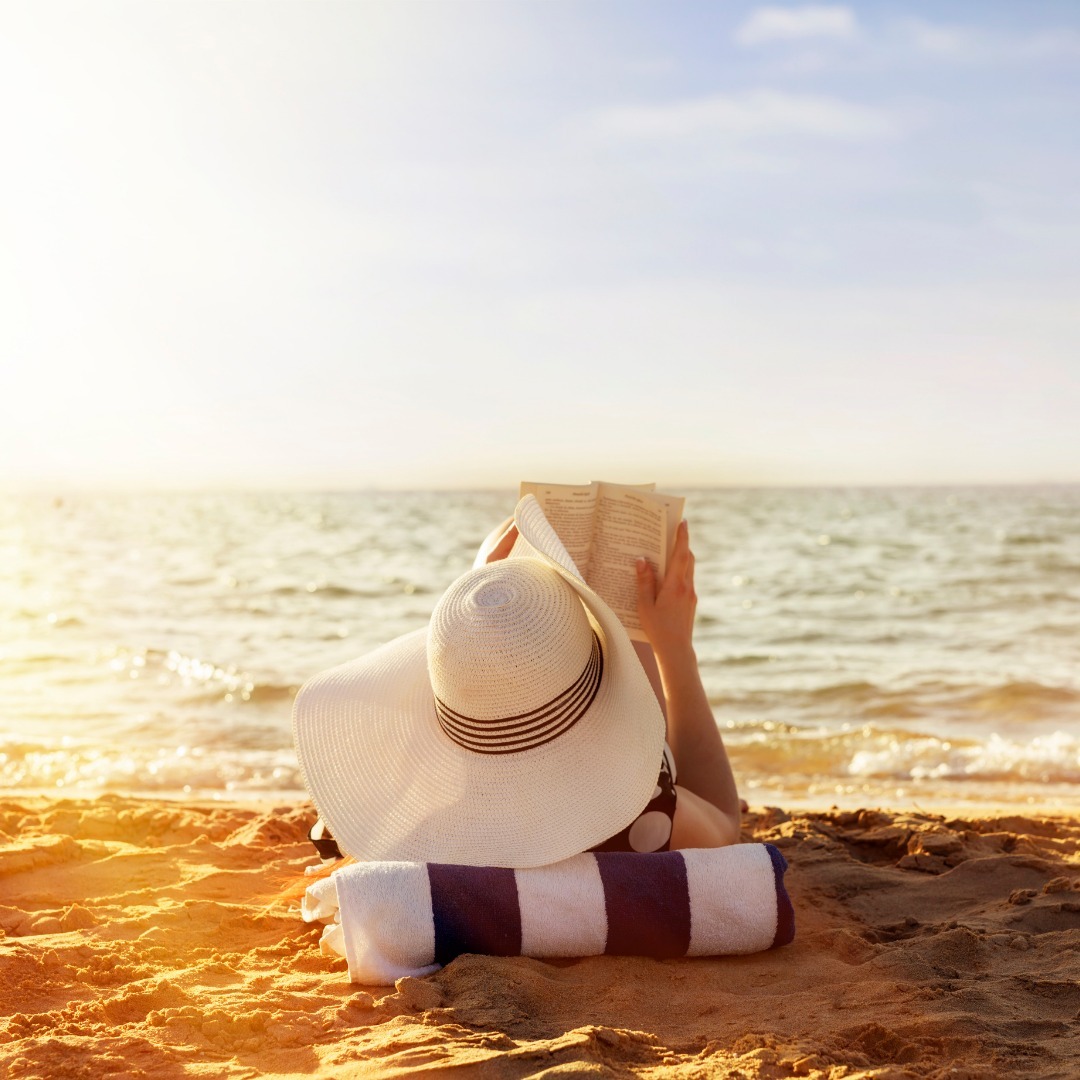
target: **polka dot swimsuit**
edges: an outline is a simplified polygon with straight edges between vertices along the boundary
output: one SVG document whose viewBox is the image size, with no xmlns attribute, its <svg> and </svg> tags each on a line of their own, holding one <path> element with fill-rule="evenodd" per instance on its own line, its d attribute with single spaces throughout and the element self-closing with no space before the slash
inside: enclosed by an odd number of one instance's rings
<svg viewBox="0 0 1080 1080">
<path fill-rule="evenodd" d="M 674 762 L 670 749 L 665 743 L 658 780 L 651 800 L 637 818 L 628 826 L 606 841 L 589 849 L 593 851 L 613 851 L 656 852 L 669 850 L 676 803 L 676 794 L 675 786 L 676 774 Z"/>
</svg>

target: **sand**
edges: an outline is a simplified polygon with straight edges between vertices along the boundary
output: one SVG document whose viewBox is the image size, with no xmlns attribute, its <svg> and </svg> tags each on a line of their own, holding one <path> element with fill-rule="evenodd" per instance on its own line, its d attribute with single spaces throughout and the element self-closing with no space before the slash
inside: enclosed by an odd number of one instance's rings
<svg viewBox="0 0 1080 1080">
<path fill-rule="evenodd" d="M 0 800 L 0 1075 L 7 1077 L 380 1077 L 384 1076 L 734 1078 L 899 1078 L 1080 1077 L 1080 819 L 1002 816 L 961 820 L 870 811 L 786 814 L 774 809 L 746 814 L 745 839 L 766 839 L 783 849 L 798 924 L 794 945 L 751 957 L 667 961 L 605 957 L 559 962 L 465 956 L 425 980 L 404 979 L 395 988 L 364 988 L 348 983 L 343 962 L 319 953 L 319 932 L 274 896 L 313 859 L 304 835 L 310 807 L 198 805 L 107 797 L 94 801 Z"/>
</svg>

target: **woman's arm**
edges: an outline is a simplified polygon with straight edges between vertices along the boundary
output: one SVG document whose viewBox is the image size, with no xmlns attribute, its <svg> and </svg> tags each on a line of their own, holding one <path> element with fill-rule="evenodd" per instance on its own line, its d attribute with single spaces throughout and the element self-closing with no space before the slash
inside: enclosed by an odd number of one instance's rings
<svg viewBox="0 0 1080 1080">
<path fill-rule="evenodd" d="M 665 718 L 667 721 L 667 705 L 664 694 L 663 686 L 660 674 L 652 647 L 648 642 L 633 641 L 632 644 L 653 689 Z"/>
<path fill-rule="evenodd" d="M 517 538 L 517 529 L 512 515 L 492 530 L 481 544 L 473 564 L 473 569 L 507 557 Z"/>
<path fill-rule="evenodd" d="M 676 763 L 680 791 L 672 837 L 672 847 L 714 847 L 737 842 L 741 823 L 740 801 L 728 757 L 700 677 L 692 638 L 697 599 L 694 589 L 694 557 L 689 547 L 688 528 L 685 519 L 679 526 L 670 564 L 663 581 L 658 586 L 651 566 L 646 559 L 638 559 L 637 572 L 639 618 L 652 646 L 667 705 L 668 738 Z"/>
</svg>

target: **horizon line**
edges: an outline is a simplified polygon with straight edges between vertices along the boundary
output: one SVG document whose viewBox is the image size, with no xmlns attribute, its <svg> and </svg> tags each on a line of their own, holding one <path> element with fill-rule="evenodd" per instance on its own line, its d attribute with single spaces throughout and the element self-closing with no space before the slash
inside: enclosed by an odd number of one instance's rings
<svg viewBox="0 0 1080 1080">
<path fill-rule="evenodd" d="M 261 485 L 239 486 L 173 486 L 153 487 L 138 485 L 92 487 L 59 485 L 36 488 L 16 486 L 8 487 L 0 486 L 0 497 L 37 497 L 45 499 L 79 496 L 251 495 L 418 494 L 499 494 L 514 493 L 516 485 L 411 486 L 343 485 L 318 486 L 314 485 L 277 486 Z M 870 482 L 821 482 L 685 483 L 657 481 L 656 488 L 696 491 L 904 490 L 923 490 L 1080 488 L 1080 480 L 1048 480 L 977 480 Z M 555 481 L 549 482 L 569 486 L 588 486 Z"/>
</svg>

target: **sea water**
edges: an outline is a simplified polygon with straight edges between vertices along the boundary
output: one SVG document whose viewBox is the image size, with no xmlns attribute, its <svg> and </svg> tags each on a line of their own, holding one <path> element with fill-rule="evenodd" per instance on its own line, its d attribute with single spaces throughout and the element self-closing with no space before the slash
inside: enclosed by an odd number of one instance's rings
<svg viewBox="0 0 1080 1080">
<path fill-rule="evenodd" d="M 992 806 L 1077 811 L 1080 774 L 1080 487 L 951 489 L 734 489 L 686 491 L 699 597 L 696 643 L 703 678 L 744 795 L 752 805 L 933 807 Z M 513 492 L 17 496 L 0 502 L 0 789 L 83 797 L 106 791 L 192 798 L 300 798 L 302 783 L 291 742 L 290 709 L 296 690 L 307 677 L 423 625 L 442 590 L 471 564 L 479 540 L 513 509 Z"/>
</svg>

